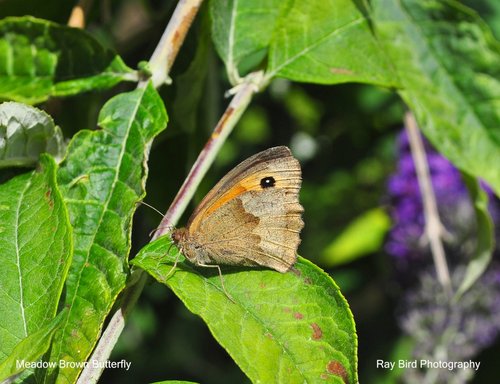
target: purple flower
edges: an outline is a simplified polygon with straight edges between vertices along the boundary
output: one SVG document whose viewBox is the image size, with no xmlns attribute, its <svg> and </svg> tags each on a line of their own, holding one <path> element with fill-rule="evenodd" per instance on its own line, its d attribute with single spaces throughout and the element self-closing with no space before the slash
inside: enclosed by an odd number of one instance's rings
<svg viewBox="0 0 500 384">
<path fill-rule="evenodd" d="M 428 359 L 432 361 L 444 360 L 449 361 L 465 361 L 472 358 L 480 351 L 494 342 L 500 331 L 500 280 L 500 265 L 495 265 L 482 275 L 476 284 L 455 302 L 450 299 L 438 282 L 434 272 L 425 273 L 421 274 L 419 286 L 409 292 L 405 297 L 402 314 L 400 318 L 400 324 L 405 333 L 411 336 L 414 342 L 413 357 L 417 359 Z M 442 369 L 432 373 L 438 377 L 435 382 L 450 382 L 457 379 L 457 372 Z M 406 381 L 423 382 L 426 370 L 405 372 Z M 454 270 L 452 278 L 453 286 L 457 288 L 462 280 L 465 268 L 461 267 Z"/>
<path fill-rule="evenodd" d="M 438 282 L 428 242 L 424 235 L 425 222 L 422 199 L 406 131 L 398 136 L 398 162 L 395 172 L 389 179 L 387 185 L 393 225 L 384 247 L 394 262 L 396 277 L 403 289 L 399 320 L 402 328 L 414 341 L 414 359 L 441 360 L 444 352 L 448 361 L 462 361 L 472 357 L 495 340 L 500 332 L 500 265 L 499 251 L 495 252 L 492 263 L 485 272 L 459 300 L 454 303 Z M 440 218 L 447 235 L 442 237 L 453 286 L 455 290 L 460 286 L 468 263 L 474 255 L 477 239 L 477 228 L 475 212 L 466 187 L 459 171 L 424 139 L 427 162 Z M 480 182 L 489 197 L 489 210 L 494 223 L 500 224 L 500 201 L 485 183 Z M 422 381 L 427 372 L 416 370 L 406 370 L 405 380 L 417 382 Z M 436 374 L 436 382 L 449 382 L 451 371 L 441 370 Z M 453 372 L 455 381 L 457 372 Z"/>
<path fill-rule="evenodd" d="M 412 269 L 414 265 L 426 260 L 433 262 L 429 256 L 427 242 L 423 237 L 425 222 L 422 200 L 413 160 L 406 132 L 402 131 L 398 138 L 398 160 L 396 171 L 388 180 L 387 187 L 391 209 L 391 215 L 394 225 L 388 237 L 385 249 L 387 253 L 394 257 L 400 273 L 406 274 L 406 268 Z M 423 139 L 433 189 L 436 197 L 440 218 L 449 235 L 447 246 L 453 248 L 457 243 L 467 241 L 474 241 L 475 221 L 473 207 L 466 186 L 462 180 L 460 172 L 444 157 L 434 150 L 427 141 Z M 490 212 L 494 221 L 500 223 L 500 205 L 490 188 L 485 188 L 490 197 Z M 462 238 L 466 234 L 470 235 L 468 239 Z M 471 255 L 464 255 L 466 259 Z"/>
</svg>

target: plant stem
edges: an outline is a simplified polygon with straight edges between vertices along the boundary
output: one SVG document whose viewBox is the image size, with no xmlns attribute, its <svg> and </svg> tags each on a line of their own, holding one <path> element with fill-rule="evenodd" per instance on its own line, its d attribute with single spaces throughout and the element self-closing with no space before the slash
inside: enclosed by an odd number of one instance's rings
<svg viewBox="0 0 500 384">
<path fill-rule="evenodd" d="M 156 48 L 151 57 L 149 63 L 153 74 L 151 78 L 154 86 L 158 87 L 165 83 L 170 83 L 169 73 L 181 46 L 194 19 L 200 7 L 203 0 L 180 0 Z"/>
<path fill-rule="evenodd" d="M 121 300 L 120 306 L 114 314 L 102 335 L 99 339 L 98 343 L 88 361 L 99 361 L 98 368 L 92 366 L 94 364 L 88 364 L 82 372 L 76 384 L 93 384 L 97 382 L 104 369 L 104 362 L 107 361 L 115 345 L 125 326 L 125 319 L 130 311 L 135 305 L 140 295 L 147 280 L 148 276 L 144 271 L 136 269 L 132 274 L 131 278 L 132 282 L 129 283 L 129 289 L 124 290 L 123 296 Z"/>
<path fill-rule="evenodd" d="M 169 72 L 202 1 L 203 0 L 180 0 L 168 25 L 150 60 L 153 84 L 157 87 L 167 82 Z M 127 288 L 123 291 L 120 306 L 114 313 L 102 334 L 89 360 L 99 361 L 98 367 L 103 367 L 105 362 L 108 358 L 124 328 L 126 316 L 134 306 L 142 291 L 148 276 L 143 270 L 134 270 Z M 87 364 L 83 370 L 78 380 L 78 384 L 96 383 L 101 375 L 104 368 L 97 368 L 92 364 Z M 149 154 L 150 144 L 145 153 L 146 158 Z M 137 87 L 142 87 L 145 83 L 139 83 Z"/>
<path fill-rule="evenodd" d="M 93 0 L 79 0 L 77 4 L 73 8 L 70 16 L 67 23 L 68 26 L 82 29 L 85 28 L 86 22 L 86 16 L 90 10 L 91 6 L 92 6 Z"/>
<path fill-rule="evenodd" d="M 216 155 L 249 104 L 253 96 L 262 86 L 263 72 L 255 72 L 246 76 L 242 83 L 236 87 L 236 93 L 217 124 L 211 136 L 203 148 L 180 189 L 162 220 L 153 238 L 153 240 L 169 231 L 178 221 L 195 192 L 199 184 L 214 160 Z"/>
<path fill-rule="evenodd" d="M 442 236 L 445 231 L 438 212 L 436 199 L 432 185 L 426 156 L 424 147 L 415 118 L 411 112 L 407 112 L 405 116 L 405 124 L 408 135 L 411 150 L 423 203 L 425 222 L 425 236 L 429 242 L 439 282 L 448 293 L 451 294 L 451 282 L 442 240 Z"/>
<path fill-rule="evenodd" d="M 250 102 L 254 93 L 258 92 L 260 88 L 264 86 L 262 72 L 255 72 L 246 76 L 242 84 L 235 88 L 236 93 L 226 109 L 200 154 L 170 207 L 159 225 L 158 230 L 153 237 L 152 241 L 164 233 L 176 223 L 192 197 L 199 183 L 214 160 L 216 155 L 235 125 Z M 109 358 L 112 350 L 125 326 L 125 318 L 135 304 L 142 290 L 148 275 L 143 270 L 134 270 L 133 275 L 135 281 L 129 283 L 128 288 L 124 290 L 120 308 L 115 312 L 110 320 L 89 360 L 104 362 Z M 102 373 L 103 368 L 94 368 L 89 363 L 80 376 L 77 384 L 96 383 Z M 99 363 L 99 367 L 104 365 Z"/>
</svg>

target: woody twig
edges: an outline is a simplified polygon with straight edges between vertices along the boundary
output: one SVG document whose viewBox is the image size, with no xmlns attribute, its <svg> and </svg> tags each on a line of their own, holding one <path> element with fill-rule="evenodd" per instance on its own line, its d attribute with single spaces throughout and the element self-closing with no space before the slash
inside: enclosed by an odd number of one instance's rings
<svg viewBox="0 0 500 384">
<path fill-rule="evenodd" d="M 425 236 L 429 243 L 435 266 L 438 279 L 442 287 L 451 294 L 451 282 L 442 239 L 445 229 L 439 217 L 436 200 L 430 177 L 428 165 L 424 148 L 417 124 L 412 113 L 408 112 L 405 116 L 405 124 L 408 134 L 411 151 L 415 166 L 419 187 L 421 192 L 424 210 L 425 224 Z"/>
<path fill-rule="evenodd" d="M 86 24 L 86 17 L 92 5 L 93 0 L 79 0 L 77 4 L 73 8 L 70 16 L 68 20 L 68 26 L 76 28 L 84 29 Z"/>
<path fill-rule="evenodd" d="M 218 152 L 251 101 L 254 94 L 259 91 L 262 86 L 263 74 L 261 71 L 248 74 L 237 88 L 236 93 L 229 104 L 224 113 L 215 127 L 211 136 L 203 148 L 180 189 L 166 213 L 153 237 L 153 240 L 162 235 L 175 225 L 187 206 L 200 182 L 213 162 Z"/>
<path fill-rule="evenodd" d="M 150 68 L 152 72 L 152 81 L 154 86 L 157 87 L 165 83 L 170 83 L 169 73 L 181 46 L 201 5 L 203 0 L 180 0 L 158 44 L 149 61 Z"/>
<path fill-rule="evenodd" d="M 169 72 L 202 1 L 203 0 L 180 0 L 168 25 L 150 60 L 153 82 L 155 86 L 159 86 L 167 82 Z M 109 357 L 113 348 L 124 328 L 126 316 L 135 305 L 147 279 L 147 274 L 140 270 L 134 270 L 127 288 L 123 293 L 120 306 L 111 318 L 89 359 L 94 361 L 105 362 Z M 87 364 L 78 380 L 78 384 L 96 383 L 101 375 L 105 364 Z M 145 84 L 138 84 L 139 88 Z"/>
</svg>

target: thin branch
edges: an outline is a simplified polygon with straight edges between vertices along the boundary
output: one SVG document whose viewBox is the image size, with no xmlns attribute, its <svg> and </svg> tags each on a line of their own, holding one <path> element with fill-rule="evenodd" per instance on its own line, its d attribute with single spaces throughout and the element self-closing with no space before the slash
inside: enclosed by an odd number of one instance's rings
<svg viewBox="0 0 500 384">
<path fill-rule="evenodd" d="M 236 89 L 236 93 L 217 124 L 211 136 L 203 148 L 180 189 L 166 213 L 153 237 L 153 240 L 169 231 L 178 221 L 188 204 L 194 194 L 196 189 L 214 160 L 216 155 L 238 121 L 250 102 L 253 96 L 262 87 L 263 73 L 259 71 L 247 75 L 243 81 Z"/>
<path fill-rule="evenodd" d="M 199 183 L 214 160 L 216 155 L 252 99 L 253 95 L 265 86 L 262 72 L 255 72 L 246 76 L 241 84 L 234 88 L 235 95 L 229 104 L 195 163 L 181 188 L 161 222 L 152 240 L 167 232 L 169 228 L 176 223 L 191 199 Z M 126 314 L 132 309 L 143 288 L 147 275 L 143 270 L 135 270 L 137 283 L 130 283 L 128 288 L 124 291 L 120 308 L 114 313 L 89 360 L 102 362 L 99 367 L 109 358 L 110 354 L 124 327 Z M 102 368 L 96 368 L 89 363 L 82 373 L 78 381 L 79 384 L 97 382 L 102 372 Z"/>
<path fill-rule="evenodd" d="M 152 79 L 153 85 L 157 87 L 165 83 L 170 83 L 169 73 L 181 46 L 194 19 L 203 1 L 204 0 L 180 0 L 156 48 L 151 57 L 149 64 L 153 74 Z"/>
<path fill-rule="evenodd" d="M 161 222 L 152 240 L 163 234 L 176 223 L 191 199 L 199 183 L 212 163 L 219 150 L 234 127 L 251 100 L 253 95 L 263 87 L 263 72 L 257 72 L 246 76 L 242 84 L 235 88 L 236 93 L 215 128 L 211 136 L 198 157 L 185 181 Z M 101 362 L 95 368 L 93 364 L 86 365 L 77 383 L 96 383 L 102 373 L 104 362 L 108 359 L 115 344 L 124 328 L 126 315 L 133 308 L 143 288 L 148 275 L 143 270 L 134 270 L 135 282 L 129 283 L 129 287 L 124 291 L 120 307 L 114 314 L 99 340 L 89 360 Z"/>
<path fill-rule="evenodd" d="M 438 280 L 445 290 L 451 293 L 451 284 L 450 277 L 442 240 L 442 236 L 445 232 L 444 227 L 440 220 L 435 196 L 431 181 L 429 169 L 424 147 L 415 118 L 409 111 L 405 116 L 405 124 L 409 139 L 410 146 L 414 162 L 419 186 L 422 197 L 425 221 L 425 233 L 426 237 L 429 242 L 437 274 Z"/>
<path fill-rule="evenodd" d="M 140 295 L 147 280 L 148 275 L 141 270 L 135 270 L 132 275 L 129 284 L 130 289 L 125 289 L 121 300 L 120 307 L 114 314 L 102 335 L 99 339 L 98 343 L 88 361 L 99 362 L 98 364 L 87 364 L 78 379 L 77 384 L 92 384 L 97 383 L 105 367 L 105 363 L 108 359 L 115 345 L 125 326 L 125 320 L 129 312 L 135 305 Z"/>
<path fill-rule="evenodd" d="M 109 323 L 103 332 L 89 360 L 98 362 L 97 367 L 92 364 L 87 364 L 83 370 L 78 380 L 78 384 L 96 383 L 102 373 L 104 364 L 109 356 L 124 328 L 126 316 L 134 306 L 143 289 L 148 276 L 143 270 L 133 270 L 131 281 L 123 293 L 119 308 L 112 316 Z M 153 84 L 157 87 L 167 82 L 169 72 L 202 1 L 203 0 L 180 0 L 168 25 L 150 60 L 150 68 L 152 72 Z M 150 146 L 147 146 L 145 156 L 149 154 Z M 145 86 L 141 82 L 138 87 Z"/>
<path fill-rule="evenodd" d="M 92 5 L 93 0 L 79 0 L 77 4 L 73 8 L 67 24 L 68 26 L 82 29 L 85 28 L 86 22 L 85 18 L 89 11 Z"/>
</svg>

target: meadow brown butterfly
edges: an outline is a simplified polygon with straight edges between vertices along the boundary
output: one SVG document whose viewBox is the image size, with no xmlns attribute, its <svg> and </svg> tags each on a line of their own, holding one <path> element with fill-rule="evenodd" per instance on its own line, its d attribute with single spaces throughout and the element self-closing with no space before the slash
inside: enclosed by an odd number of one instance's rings
<svg viewBox="0 0 500 384">
<path fill-rule="evenodd" d="M 301 183 L 301 169 L 298 160 L 294 158 L 287 147 L 281 146 L 268 149 L 253 156 L 240 163 L 218 182 L 204 198 L 191 216 L 185 228 L 176 229 L 172 233 L 172 240 L 189 261 L 198 266 L 216 267 L 220 270 L 219 265 L 250 266 L 265 266 L 280 272 L 287 272 L 296 261 L 297 248 L 300 242 L 300 232 L 304 224 L 301 217 L 303 209 L 298 200 Z"/>
</svg>

